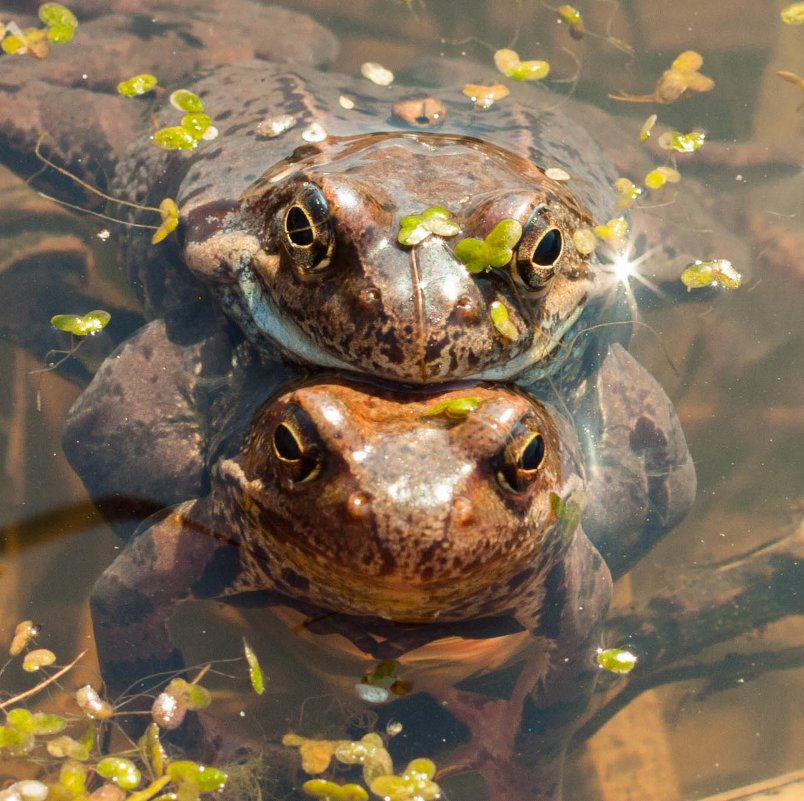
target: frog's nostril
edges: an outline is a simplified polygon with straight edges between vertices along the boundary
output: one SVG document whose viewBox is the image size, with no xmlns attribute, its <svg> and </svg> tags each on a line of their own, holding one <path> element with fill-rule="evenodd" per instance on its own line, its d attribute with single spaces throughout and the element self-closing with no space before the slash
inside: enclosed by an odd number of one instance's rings
<svg viewBox="0 0 804 801">
<path fill-rule="evenodd" d="M 465 295 L 458 298 L 456 302 L 455 313 L 458 320 L 462 323 L 471 323 L 477 320 L 478 314 L 477 303 L 470 297 Z"/>
<path fill-rule="evenodd" d="M 465 525 L 471 523 L 474 519 L 474 510 L 472 501 L 467 498 L 462 496 L 458 496 L 452 500 L 453 520 L 457 525 Z"/>
<path fill-rule="evenodd" d="M 357 491 L 350 494 L 346 501 L 347 514 L 356 519 L 364 519 L 371 514 L 371 502 L 370 498 L 366 493 Z"/>
</svg>

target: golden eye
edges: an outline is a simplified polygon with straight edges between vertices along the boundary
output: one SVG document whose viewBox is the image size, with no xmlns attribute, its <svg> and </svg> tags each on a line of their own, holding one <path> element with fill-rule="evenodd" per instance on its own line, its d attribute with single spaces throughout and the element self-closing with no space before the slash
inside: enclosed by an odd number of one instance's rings
<svg viewBox="0 0 804 801">
<path fill-rule="evenodd" d="M 312 480 L 320 473 L 324 456 L 322 444 L 312 420 L 305 411 L 295 404 L 290 404 L 273 431 L 271 442 L 273 457 L 281 475 L 292 483 L 301 483 Z"/>
<path fill-rule="evenodd" d="M 564 239 L 562 230 L 545 220 L 541 213 L 536 213 L 530 219 L 517 246 L 513 267 L 514 276 L 531 291 L 537 291 L 545 287 L 555 274 L 557 263 L 562 255 Z"/>
<path fill-rule="evenodd" d="M 497 480 L 504 489 L 517 494 L 522 494 L 529 489 L 538 477 L 546 456 L 546 444 L 542 434 L 528 425 L 528 421 L 520 421 L 514 428 L 508 441 L 498 456 L 495 464 Z"/>
<path fill-rule="evenodd" d="M 299 276 L 313 275 L 327 268 L 331 262 L 334 245 L 334 233 L 331 222 L 331 217 L 326 198 L 317 187 L 307 186 L 288 208 L 285 214 L 283 231 L 286 249 Z"/>
</svg>

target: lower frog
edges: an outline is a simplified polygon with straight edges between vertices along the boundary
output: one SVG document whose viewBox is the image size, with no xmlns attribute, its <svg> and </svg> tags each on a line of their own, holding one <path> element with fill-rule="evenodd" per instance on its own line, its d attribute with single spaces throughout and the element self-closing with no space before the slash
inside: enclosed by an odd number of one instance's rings
<svg viewBox="0 0 804 801">
<path fill-rule="evenodd" d="M 281 387 L 261 377 L 249 395 L 239 395 L 218 436 L 209 442 L 210 493 L 178 505 L 147 523 L 98 581 L 91 600 L 95 636 L 103 675 L 112 692 L 121 691 L 154 670 L 179 670 L 182 664 L 167 627 L 177 605 L 190 598 L 222 597 L 253 591 L 269 591 L 268 603 L 286 621 L 295 613 L 322 623 L 306 626 L 305 637 L 332 649 L 334 635 L 354 661 L 356 678 L 381 659 L 426 656 L 431 668 L 417 670 L 413 689 L 444 700 L 452 715 L 473 725 L 472 742 L 460 751 L 459 762 L 484 773 L 496 799 L 514 799 L 523 787 L 545 799 L 557 798 L 563 753 L 576 720 L 566 720 L 539 733 L 551 757 L 533 751 L 520 758 L 516 742 L 526 704 L 545 706 L 545 699 L 572 688 L 567 701 L 583 706 L 596 680 L 595 653 L 611 590 L 610 572 L 581 527 L 584 482 L 573 425 L 554 410 L 513 388 L 471 384 L 436 393 L 408 393 L 383 389 L 330 375 Z M 458 689 L 443 678 L 445 660 L 454 679 L 469 679 L 489 673 L 490 663 L 475 626 L 494 641 L 495 666 L 519 668 L 511 697 L 495 699 Z M 506 760 L 513 765 L 510 784 L 497 775 Z M 473 637 L 480 645 L 465 651 L 455 643 Z"/>
</svg>

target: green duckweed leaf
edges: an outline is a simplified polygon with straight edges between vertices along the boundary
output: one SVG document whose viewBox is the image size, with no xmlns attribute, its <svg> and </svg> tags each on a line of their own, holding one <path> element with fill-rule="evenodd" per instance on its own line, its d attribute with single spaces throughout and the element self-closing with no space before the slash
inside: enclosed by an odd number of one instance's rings
<svg viewBox="0 0 804 801">
<path fill-rule="evenodd" d="M 35 731 L 35 725 L 33 713 L 22 707 L 17 707 L 8 711 L 6 718 L 8 725 L 21 732 L 26 733 L 31 733 Z"/>
<path fill-rule="evenodd" d="M 30 672 L 34 672 L 38 670 L 42 667 L 48 666 L 52 664 L 56 661 L 56 657 L 54 653 L 48 649 L 36 649 L 26 653 L 22 663 L 23 670 Z"/>
<path fill-rule="evenodd" d="M 164 240 L 178 225 L 178 216 L 179 210 L 174 200 L 170 198 L 164 198 L 160 204 L 159 209 L 162 220 L 161 224 L 156 230 L 152 237 L 151 243 L 156 244 Z"/>
<path fill-rule="evenodd" d="M 702 147 L 706 138 L 706 134 L 701 131 L 693 131 L 686 134 L 676 131 L 663 133 L 658 140 L 660 146 L 664 149 L 687 153 L 694 152 Z"/>
<path fill-rule="evenodd" d="M 118 757 L 111 757 L 100 760 L 96 767 L 97 773 L 104 778 L 110 779 L 123 789 L 128 790 L 134 789 L 141 782 L 141 774 L 133 762 L 130 760 Z"/>
<path fill-rule="evenodd" d="M 456 258 L 464 264 L 470 273 L 476 274 L 494 267 L 502 267 L 508 264 L 513 256 L 513 248 L 519 240 L 522 234 L 521 225 L 515 220 L 503 220 L 486 236 L 484 241 L 473 238 L 467 238 L 457 243 L 454 250 Z"/>
<path fill-rule="evenodd" d="M 637 661 L 637 657 L 629 651 L 615 648 L 599 649 L 597 653 L 597 661 L 599 666 L 608 671 L 618 674 L 627 674 L 632 671 Z"/>
<path fill-rule="evenodd" d="M 50 323 L 54 328 L 79 336 L 90 336 L 96 334 L 106 327 L 112 316 L 106 310 L 94 310 L 82 316 L 69 314 L 60 314 L 52 317 Z"/>
<path fill-rule="evenodd" d="M 265 686 L 264 675 L 256 654 L 248 642 L 244 638 L 243 642 L 246 661 L 249 667 L 249 675 L 252 687 L 257 694 L 262 695 L 265 690 Z"/>
<path fill-rule="evenodd" d="M 49 41 L 54 44 L 60 44 L 68 42 L 72 39 L 76 28 L 63 24 L 56 24 L 48 27 L 47 32 L 47 36 Z"/>
<path fill-rule="evenodd" d="M 549 62 L 539 60 L 521 61 L 518 54 L 514 51 L 509 49 L 502 49 L 495 52 L 494 59 L 496 68 L 509 78 L 519 81 L 541 80 L 549 74 Z"/>
<path fill-rule="evenodd" d="M 446 210 L 436 207 L 425 210 L 420 216 L 409 215 L 400 220 L 400 231 L 397 238 L 399 243 L 408 246 L 416 245 L 432 234 L 444 237 L 450 237 L 456 235 L 460 229 L 458 225 L 449 220 L 449 214 Z"/>
<path fill-rule="evenodd" d="M 58 715 L 51 713 L 38 712 L 33 714 L 33 720 L 34 726 L 33 733 L 37 735 L 50 735 L 57 734 L 64 730 L 67 726 L 66 719 Z"/>
<path fill-rule="evenodd" d="M 47 26 L 63 25 L 74 29 L 78 25 L 78 21 L 74 14 L 64 6 L 58 3 L 52 2 L 41 4 L 38 11 L 39 19 Z"/>
<path fill-rule="evenodd" d="M 796 2 L 785 7 L 780 13 L 780 17 L 785 24 L 792 25 L 804 25 L 804 2 Z"/>
<path fill-rule="evenodd" d="M 48 754 L 56 758 L 68 758 L 83 762 L 89 758 L 89 748 L 84 744 L 67 735 L 62 735 L 54 738 L 47 741 L 46 747 Z"/>
<path fill-rule="evenodd" d="M 168 150 L 190 150 L 195 149 L 198 145 L 198 139 L 189 131 L 181 126 L 169 126 L 161 129 L 152 134 L 151 139 L 158 147 Z"/>
<path fill-rule="evenodd" d="M 203 113 L 192 113 L 184 116 L 181 121 L 181 127 L 190 133 L 196 139 L 200 139 L 211 125 L 211 120 L 209 116 Z"/>
<path fill-rule="evenodd" d="M 739 288 L 742 282 L 742 276 L 733 266 L 730 261 L 723 259 L 717 259 L 710 261 L 696 261 L 681 273 L 681 281 L 689 290 L 711 286 L 718 286 L 724 289 L 733 290 Z"/>
<path fill-rule="evenodd" d="M 509 318 L 509 314 L 506 306 L 501 301 L 493 301 L 490 305 L 490 315 L 496 330 L 504 337 L 511 340 L 515 340 L 519 338 L 519 334 L 514 324 Z"/>
<path fill-rule="evenodd" d="M 191 92 L 185 89 L 179 89 L 170 94 L 169 103 L 178 110 L 190 114 L 200 113 L 204 111 L 204 104 L 198 96 Z"/>
<path fill-rule="evenodd" d="M 191 761 L 178 761 L 170 763 L 167 767 L 166 774 L 176 783 L 189 782 L 193 784 L 202 792 L 211 792 L 224 786 L 227 776 L 225 772 L 219 769 L 205 766 Z"/>
<path fill-rule="evenodd" d="M 331 781 L 319 779 L 314 779 L 306 781 L 302 786 L 303 791 L 308 795 L 327 801 L 367 801 L 368 795 L 365 789 L 356 784 L 339 785 Z"/>
<path fill-rule="evenodd" d="M 142 95 L 152 90 L 157 86 L 158 80 L 154 75 L 148 74 L 140 74 L 118 84 L 117 89 L 118 93 L 124 96 L 131 97 Z"/>
<path fill-rule="evenodd" d="M 482 398 L 473 396 L 449 399 L 436 404 L 422 414 L 425 417 L 432 417 L 443 416 L 453 421 L 465 420 L 469 415 L 482 402 Z M 369 676 L 369 683 L 372 683 Z"/>
<path fill-rule="evenodd" d="M 63 766 L 60 772 L 59 783 L 74 797 L 82 795 L 85 791 L 86 777 L 86 770 L 81 766 L 74 763 L 68 763 Z"/>
</svg>

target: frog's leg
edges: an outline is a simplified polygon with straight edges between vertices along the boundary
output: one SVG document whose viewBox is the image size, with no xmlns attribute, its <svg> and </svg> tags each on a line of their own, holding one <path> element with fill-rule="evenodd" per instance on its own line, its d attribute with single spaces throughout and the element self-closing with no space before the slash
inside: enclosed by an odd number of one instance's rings
<svg viewBox="0 0 804 801">
<path fill-rule="evenodd" d="M 492 801 L 560 801 L 564 756 L 573 733 L 580 723 L 593 690 L 598 669 L 594 660 L 611 594 L 611 578 L 605 562 L 579 527 L 562 558 L 555 565 L 546 580 L 547 593 L 539 613 L 530 619 L 517 619 L 534 633 L 531 648 L 508 699 L 495 699 L 442 684 L 427 688 L 458 719 L 472 730 L 472 741 L 449 756 L 451 765 L 470 765 L 485 777 Z"/>
<path fill-rule="evenodd" d="M 98 580 L 91 594 L 92 621 L 100 666 L 109 694 L 113 697 L 135 686 L 142 687 L 144 678 L 158 673 L 180 671 L 184 666 L 181 655 L 172 642 L 168 623 L 179 604 L 191 597 L 213 597 L 223 594 L 239 572 L 239 546 L 210 513 L 212 507 L 208 498 L 200 501 L 188 501 L 170 511 L 132 539 L 123 551 Z"/>
<path fill-rule="evenodd" d="M 225 384 L 232 362 L 231 326 L 210 310 L 180 310 L 163 319 L 152 321 L 114 351 L 102 364 L 92 381 L 70 410 L 63 434 L 64 451 L 96 504 L 113 521 L 133 517 L 141 520 L 158 509 L 203 495 L 209 490 L 205 464 L 211 399 L 216 389 Z"/>
<path fill-rule="evenodd" d="M 574 404 L 576 428 L 581 436 L 587 480 L 587 505 L 583 515 L 584 528 L 607 562 L 615 578 L 623 574 L 662 536 L 683 518 L 694 500 L 696 485 L 695 468 L 673 405 L 660 386 L 621 345 L 610 346 L 598 371 L 580 387 Z"/>
</svg>

